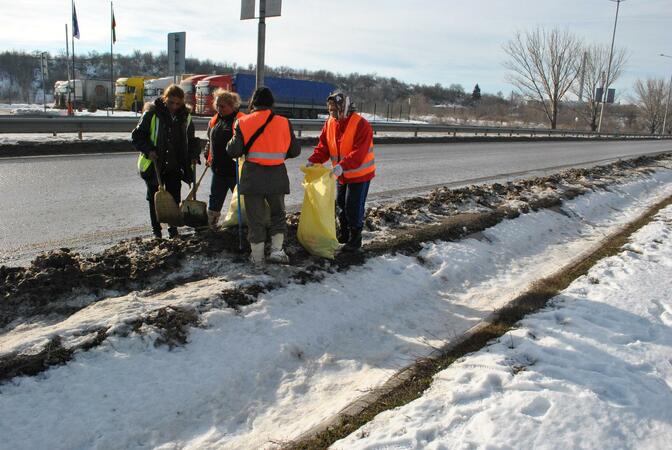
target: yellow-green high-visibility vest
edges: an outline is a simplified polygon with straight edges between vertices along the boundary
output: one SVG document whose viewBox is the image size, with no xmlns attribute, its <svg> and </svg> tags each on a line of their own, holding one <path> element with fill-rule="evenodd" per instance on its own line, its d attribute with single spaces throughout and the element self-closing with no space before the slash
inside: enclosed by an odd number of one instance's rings
<svg viewBox="0 0 672 450">
<path fill-rule="evenodd" d="M 157 115 L 158 114 L 154 114 L 151 120 L 150 127 L 150 139 L 152 143 L 155 147 L 157 146 L 159 125 L 159 119 Z M 146 156 L 141 152 L 138 158 L 137 164 L 139 173 L 143 173 L 148 170 L 152 163 L 152 160 Z M 188 114 L 187 121 L 187 130 L 192 120 L 191 114 Z"/>
</svg>

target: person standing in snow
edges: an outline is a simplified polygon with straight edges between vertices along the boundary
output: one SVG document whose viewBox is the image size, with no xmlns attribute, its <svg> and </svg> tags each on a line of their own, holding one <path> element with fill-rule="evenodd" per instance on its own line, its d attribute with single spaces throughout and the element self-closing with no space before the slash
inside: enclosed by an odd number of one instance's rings
<svg viewBox="0 0 672 450">
<path fill-rule="evenodd" d="M 318 143 L 308 161 L 307 166 L 322 164 L 328 160 L 332 162 L 332 174 L 338 179 L 336 204 L 339 226 L 337 236 L 339 242 L 345 244 L 341 250 L 353 253 L 361 248 L 365 208 L 365 204 L 371 180 L 375 177 L 375 161 L 373 149 L 373 131 L 370 123 L 355 111 L 355 107 L 348 96 L 339 90 L 329 95 L 327 105 L 330 116 L 323 127 Z"/>
<path fill-rule="evenodd" d="M 208 209 L 208 222 L 212 230 L 216 228 L 228 190 L 232 192 L 236 184 L 236 164 L 226 151 L 226 145 L 233 136 L 233 128 L 235 120 L 245 115 L 239 111 L 241 102 L 239 94 L 220 88 L 214 92 L 213 106 L 217 112 L 210 120 L 207 131 L 208 141 L 206 148 L 206 164 L 212 168 L 212 175 Z"/>
<path fill-rule="evenodd" d="M 146 183 L 152 229 L 155 237 L 162 238 L 162 229 L 155 212 L 154 195 L 158 189 L 158 181 L 155 170 L 160 170 L 160 177 L 166 188 L 178 205 L 181 199 L 181 182 L 192 183 L 194 179 L 192 165 L 199 163 L 200 141 L 195 135 L 195 129 L 191 117 L 191 111 L 184 103 L 184 92 L 178 85 L 172 84 L 166 88 L 162 96 L 153 103 L 147 103 L 143 109 L 143 113 L 137 126 L 132 132 L 132 144 L 140 153 L 137 164 L 139 173 Z M 178 229 L 173 226 L 168 228 L 169 235 L 172 239 L 178 236 Z"/>
<path fill-rule="evenodd" d="M 234 134 L 226 149 L 231 159 L 245 155 L 239 186 L 240 194 L 244 196 L 245 208 L 248 225 L 248 239 L 251 245 L 250 261 L 257 266 L 265 263 L 265 245 L 267 230 L 264 222 L 266 203 L 270 206 L 271 222 L 267 232 L 271 237 L 271 251 L 268 261 L 278 263 L 286 263 L 290 260 L 282 248 L 286 231 L 285 195 L 290 193 L 287 171 L 284 163 L 285 159 L 299 156 L 301 148 L 294 135 L 290 122 L 284 117 L 275 114 L 271 109 L 274 103 L 272 91 L 266 87 L 260 87 L 255 90 L 250 101 L 250 113 L 238 119 L 234 127 Z"/>
</svg>

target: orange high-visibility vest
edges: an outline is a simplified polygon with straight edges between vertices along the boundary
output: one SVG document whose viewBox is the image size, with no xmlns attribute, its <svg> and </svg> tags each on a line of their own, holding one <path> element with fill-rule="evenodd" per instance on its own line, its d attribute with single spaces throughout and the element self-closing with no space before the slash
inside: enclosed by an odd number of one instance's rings
<svg viewBox="0 0 672 450">
<path fill-rule="evenodd" d="M 208 126 L 209 129 L 211 129 L 216 125 L 218 118 L 218 113 L 215 113 L 211 119 L 210 120 Z M 210 145 L 208 149 L 208 154 L 207 159 L 208 163 L 212 164 L 213 158 L 212 145 Z M 236 115 L 236 119 L 239 119 L 245 115 L 245 114 L 239 111 Z M 234 127 L 235 125 L 235 120 L 234 122 Z"/>
<path fill-rule="evenodd" d="M 271 121 L 267 124 L 265 129 L 252 145 L 247 154 L 247 161 L 267 166 L 279 165 L 284 163 L 291 141 L 290 128 L 288 120 L 284 117 L 275 115 Z M 255 133 L 267 120 L 271 112 L 270 110 L 262 110 L 240 117 L 237 122 L 243 135 L 243 140 L 245 146 L 250 139 Z"/>
<path fill-rule="evenodd" d="M 358 113 L 352 113 L 345 131 L 341 139 L 339 148 L 337 142 L 336 135 L 338 124 L 337 119 L 330 117 L 327 122 L 327 140 L 332 166 L 338 165 L 340 161 L 354 150 L 353 145 L 356 132 L 359 122 L 362 118 Z M 375 158 L 373 150 L 373 140 L 371 140 L 368 152 L 359 167 L 343 171 L 343 177 L 347 179 L 352 179 L 361 177 L 375 172 Z"/>
</svg>

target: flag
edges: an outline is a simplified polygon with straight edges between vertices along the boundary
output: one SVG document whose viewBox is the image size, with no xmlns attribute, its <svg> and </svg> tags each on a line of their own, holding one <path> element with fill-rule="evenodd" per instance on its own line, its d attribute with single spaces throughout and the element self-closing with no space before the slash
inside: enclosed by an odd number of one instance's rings
<svg viewBox="0 0 672 450">
<path fill-rule="evenodd" d="M 72 36 L 75 38 L 80 39 L 80 35 L 79 30 L 77 18 L 75 6 L 73 1 L 72 20 Z"/>
<path fill-rule="evenodd" d="M 113 43 L 116 43 L 116 23 L 114 15 L 113 8 L 112 9 L 112 16 L 111 23 L 112 35 L 112 39 Z"/>
</svg>

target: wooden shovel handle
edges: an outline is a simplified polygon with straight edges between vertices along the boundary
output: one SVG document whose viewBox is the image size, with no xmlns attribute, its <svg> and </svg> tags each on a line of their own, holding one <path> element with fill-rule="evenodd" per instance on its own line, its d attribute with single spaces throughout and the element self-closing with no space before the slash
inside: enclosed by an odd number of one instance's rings
<svg viewBox="0 0 672 450">
<path fill-rule="evenodd" d="M 202 173 L 198 180 L 193 186 L 190 192 L 187 197 L 188 199 L 195 200 L 196 193 L 204 176 L 210 166 L 206 165 L 203 172 Z M 194 169 L 194 176 L 195 174 L 195 167 Z"/>
</svg>

